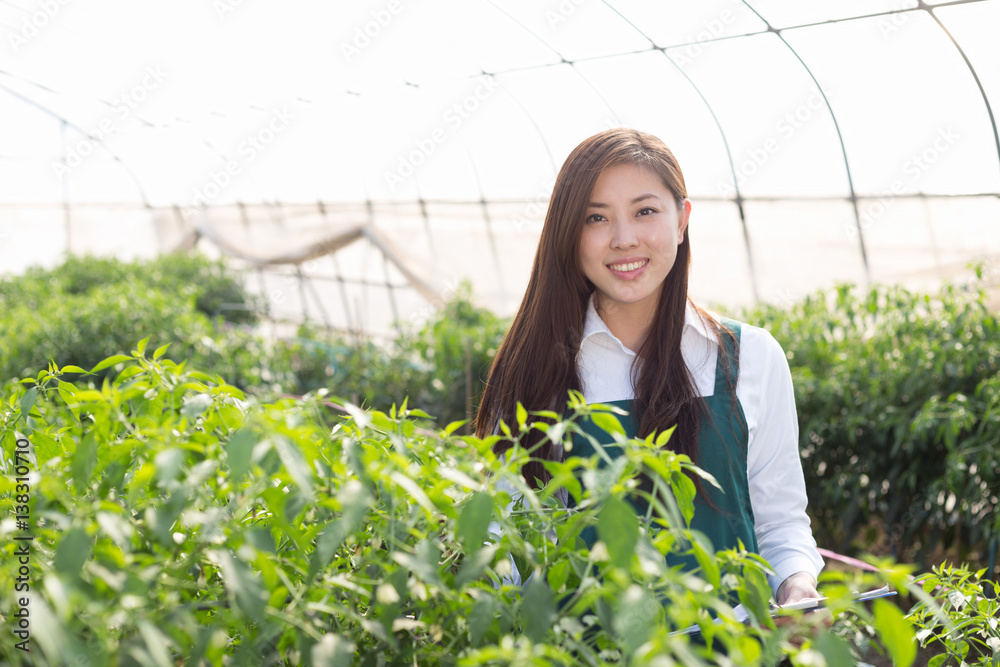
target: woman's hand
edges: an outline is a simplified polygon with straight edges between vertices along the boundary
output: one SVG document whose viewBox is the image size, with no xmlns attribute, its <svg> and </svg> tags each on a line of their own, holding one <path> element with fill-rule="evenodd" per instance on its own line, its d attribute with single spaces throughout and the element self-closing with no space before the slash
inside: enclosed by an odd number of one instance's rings
<svg viewBox="0 0 1000 667">
<path fill-rule="evenodd" d="M 775 599 L 779 606 L 793 603 L 808 599 L 813 599 L 822 597 L 816 589 L 817 582 L 814 576 L 807 572 L 803 571 L 791 575 L 783 581 L 776 592 Z M 832 623 L 832 618 L 828 611 L 824 609 L 817 612 L 807 614 L 806 627 L 812 626 L 811 632 L 815 632 L 817 627 L 821 626 L 830 627 Z M 789 626 L 797 623 L 795 616 L 779 616 L 774 619 L 777 626 Z M 797 633 L 789 638 L 793 645 L 800 647 L 806 635 Z"/>
<path fill-rule="evenodd" d="M 818 592 L 816 588 L 817 582 L 814 576 L 810 572 L 801 571 L 790 576 L 783 581 L 777 590 L 775 596 L 776 602 L 779 606 L 794 603 L 807 598 L 818 598 L 822 597 Z"/>
</svg>

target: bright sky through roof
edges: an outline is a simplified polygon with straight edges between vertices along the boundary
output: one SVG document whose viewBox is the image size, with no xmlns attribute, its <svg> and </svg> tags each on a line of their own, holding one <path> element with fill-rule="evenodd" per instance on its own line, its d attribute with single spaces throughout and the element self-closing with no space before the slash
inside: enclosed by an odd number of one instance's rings
<svg viewBox="0 0 1000 667">
<path fill-rule="evenodd" d="M 293 249 L 322 233 L 367 223 L 375 236 L 341 249 L 306 271 L 310 275 L 351 277 L 342 294 L 316 289 L 339 325 L 386 331 L 394 317 L 426 311 L 427 299 L 406 271 L 425 272 L 441 294 L 468 277 L 483 304 L 507 314 L 519 303 L 554 177 L 572 147 L 604 127 L 632 126 L 661 136 L 680 160 L 693 206 L 691 235 L 699 239 L 692 266 L 692 293 L 707 303 L 789 302 L 808 291 L 840 282 L 937 280 L 1000 248 L 1000 144 L 990 112 L 1000 113 L 1000 60 L 996 47 L 1000 0 L 959 0 L 916 7 L 916 0 L 707 0 L 377 0 L 358 2 L 231 0 L 181 0 L 159 3 L 118 0 L 2 0 L 0 12 L 0 272 L 54 264 L 71 251 L 146 257 L 182 246 L 200 223 L 202 251 L 229 252 L 203 239 L 212 234 L 262 256 Z M 285 286 L 275 312 L 301 319 L 309 300 Z"/>
<path fill-rule="evenodd" d="M 424 0 L 347 3 L 228 0 L 139 3 L 116 0 L 14 2 L 0 5 L 0 105 L 6 119 L 0 165 L 6 201 L 58 201 L 64 196 L 59 177 L 64 150 L 89 141 L 72 126 L 102 139 L 69 175 L 74 200 L 136 200 L 138 183 L 152 204 L 189 204 L 205 179 L 235 160 L 239 167 L 219 201 L 308 201 L 444 197 L 533 197 L 545 189 L 571 146 L 602 127 L 623 124 L 652 130 L 675 148 L 695 195 L 719 196 L 733 193 L 733 171 L 726 154 L 725 136 L 742 190 L 747 195 L 843 195 L 848 177 L 828 102 L 837 115 L 858 192 L 877 192 L 902 179 L 905 191 L 974 193 L 1000 190 L 1000 164 L 983 100 L 958 51 L 925 11 L 783 31 L 782 35 L 810 67 L 820 87 L 774 32 L 667 50 L 677 66 L 651 47 L 761 32 L 766 24 L 743 2 L 661 3 L 565 0 L 561 2 Z M 1000 2 L 989 1 L 939 9 L 939 16 L 966 51 L 993 101 L 1000 100 L 1000 61 L 993 46 L 994 27 L 1000 25 Z M 908 6 L 899 2 L 802 3 L 767 1 L 750 3 L 761 17 L 780 27 Z M 427 148 L 419 175 L 391 183 L 421 145 Z M 941 163 L 911 179 L 912 158 L 932 149 Z M 55 114 L 71 123 L 64 131 Z M 498 72 L 493 82 L 480 74 Z M 448 136 L 435 142 L 437 128 Z"/>
</svg>

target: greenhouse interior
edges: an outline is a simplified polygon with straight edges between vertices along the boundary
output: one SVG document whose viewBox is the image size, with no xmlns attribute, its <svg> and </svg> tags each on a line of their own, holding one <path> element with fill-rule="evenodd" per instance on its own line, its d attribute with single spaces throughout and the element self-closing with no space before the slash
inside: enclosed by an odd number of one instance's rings
<svg viewBox="0 0 1000 667">
<path fill-rule="evenodd" d="M 1000 22 L 1000 0 L 710 0 L 703 2 L 620 0 L 362 0 L 358 2 L 7 0 L 0 8 L 0 321 L 0 602 L 0 663 L 14 665 L 920 665 L 1000 665 Z M 626 127 L 665 145 L 680 171 L 681 193 L 659 167 L 630 164 L 678 201 L 677 214 L 641 208 L 650 220 L 675 220 L 690 272 L 678 308 L 707 317 L 716 394 L 701 392 L 688 339 L 660 296 L 636 345 L 625 344 L 613 309 L 652 273 L 621 253 L 621 230 L 636 230 L 635 247 L 657 243 L 647 223 L 589 214 L 598 191 L 623 201 L 638 180 L 613 180 L 621 161 L 583 163 L 591 137 L 624 137 Z M 622 394 L 595 392 L 582 360 L 596 322 L 627 356 Z M 735 487 L 717 474 L 705 436 L 724 393 L 738 413 L 726 445 Z M 720 542 L 701 515 L 732 527 L 742 501 L 750 533 Z M 665 295 L 678 273 L 674 262 L 650 289 Z M 618 399 L 649 408 L 631 423 Z"/>
</svg>

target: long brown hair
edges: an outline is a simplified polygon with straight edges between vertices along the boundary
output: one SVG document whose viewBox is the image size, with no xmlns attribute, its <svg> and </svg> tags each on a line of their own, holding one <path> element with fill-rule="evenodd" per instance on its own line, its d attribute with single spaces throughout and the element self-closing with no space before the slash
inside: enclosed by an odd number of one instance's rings
<svg viewBox="0 0 1000 667">
<path fill-rule="evenodd" d="M 582 388 L 576 364 L 588 300 L 595 288 L 579 267 L 579 243 L 592 191 L 601 172 L 612 165 L 634 164 L 656 173 L 681 207 L 688 194 L 682 173 L 674 155 L 660 139 L 648 133 L 620 127 L 593 135 L 575 148 L 564 163 L 555 182 L 525 296 L 496 355 L 476 417 L 476 432 L 479 438 L 498 431 L 499 420 L 516 429 L 516 406 L 519 401 L 528 411 L 551 410 L 562 412 L 570 390 Z M 690 257 L 690 227 L 677 250 L 676 260 L 666 278 L 649 332 L 637 353 L 633 367 L 634 409 L 639 415 L 639 437 L 677 425 L 669 447 L 697 462 L 697 432 L 705 407 L 681 354 L 681 339 L 684 327 Z M 535 487 L 550 479 L 540 460 L 553 459 L 552 442 L 534 430 L 523 444 L 536 447 L 532 460 L 521 469 L 526 481 Z M 721 336 L 717 322 L 698 308 L 700 317 Z M 501 439 L 494 448 L 498 454 L 507 450 L 513 443 Z"/>
</svg>

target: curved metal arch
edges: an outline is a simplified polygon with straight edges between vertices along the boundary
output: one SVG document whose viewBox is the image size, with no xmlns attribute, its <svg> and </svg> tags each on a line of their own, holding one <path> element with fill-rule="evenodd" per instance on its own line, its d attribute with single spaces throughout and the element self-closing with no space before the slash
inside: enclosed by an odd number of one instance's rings
<svg viewBox="0 0 1000 667">
<path fill-rule="evenodd" d="M 729 35 L 721 35 L 693 41 L 676 43 L 639 50 L 621 51 L 593 56 L 581 56 L 567 63 L 573 65 L 579 63 L 615 58 L 628 55 L 636 55 L 654 50 L 671 49 L 738 39 L 765 34 L 771 30 L 765 29 Z M 904 9 L 894 9 L 819 21 L 783 26 L 780 30 L 785 31 L 871 18 L 901 14 L 920 10 L 918 7 Z M 518 66 L 492 72 L 493 75 L 508 74 L 556 67 L 566 63 L 560 62 Z M 951 0 L 934 6 L 935 9 L 960 5 L 995 1 L 993 0 Z M 478 75 L 464 75 L 456 79 L 463 79 L 471 78 Z M 359 94 L 355 91 L 347 90 L 348 94 Z"/>
<path fill-rule="evenodd" d="M 487 236 L 499 286 L 502 294 L 506 295 L 506 287 L 498 248 L 490 214 L 481 178 L 473 155 L 459 127 L 457 132 L 460 143 L 468 159 L 478 195 L 478 201 L 480 205 L 486 229 Z M 527 109 L 521 102 L 494 74 L 487 72 L 477 60 L 466 52 L 465 57 L 473 63 L 480 71 L 482 76 L 486 76 L 493 80 L 500 89 L 504 91 L 515 105 L 519 108 L 531 124 L 540 139 L 553 171 L 555 167 L 554 157 L 543 132 Z M 490 0 L 483 0 L 498 9 Z"/>
<path fill-rule="evenodd" d="M 773 32 L 798 60 L 815 85 L 829 112 L 835 128 L 842 152 L 849 187 L 851 203 L 854 213 L 859 245 L 865 273 L 866 282 L 871 284 L 871 276 L 866 247 L 858 207 L 858 202 L 845 145 L 836 115 L 822 87 L 809 67 L 798 52 L 785 39 L 781 33 L 781 29 L 774 28 L 769 21 L 765 19 L 749 4 L 748 0 L 742 0 L 744 5 L 760 19 L 767 27 L 769 32 Z"/>
<path fill-rule="evenodd" d="M 573 72 L 589 87 L 611 114 L 615 122 L 620 122 L 619 116 L 613 107 L 588 77 L 578 70 L 575 66 L 575 62 L 567 59 L 562 53 L 549 44 L 536 33 L 506 11 L 498 6 L 491 0 L 485 0 L 483 1 L 492 6 L 503 14 L 540 43 L 560 58 L 562 64 L 568 65 Z"/>
<path fill-rule="evenodd" d="M 726 134 L 719 119 L 705 96 L 697 85 L 667 53 L 665 48 L 658 47 L 648 35 L 606 0 L 601 1 L 607 6 L 638 33 L 651 42 L 688 82 L 705 105 L 714 121 L 722 139 L 733 178 L 735 193 L 734 200 L 737 206 L 741 224 L 746 251 L 752 291 L 755 302 L 759 302 L 760 298 L 757 278 L 743 204 L 743 200 L 736 174 L 735 164 Z"/>
<path fill-rule="evenodd" d="M 501 292 L 506 297 L 506 286 L 502 269 L 502 265 L 492 225 L 492 221 L 476 162 L 467 143 L 459 129 L 458 134 L 460 142 L 468 157 L 471 169 L 479 196 L 479 201 L 484 220 L 492 258 Z"/>
<path fill-rule="evenodd" d="M 110 155 L 116 162 L 120 164 L 134 184 L 138 192 L 144 207 L 148 209 L 152 208 L 145 193 L 143 186 L 136 175 L 120 157 L 100 139 L 92 136 L 88 132 L 60 114 L 41 103 L 28 97 L 0 82 L 0 88 L 14 97 L 36 108 L 60 122 L 64 128 L 68 127 L 94 142 Z"/>
<path fill-rule="evenodd" d="M 566 64 L 597 97 L 610 113 L 616 123 L 621 122 L 615 109 L 588 77 L 577 69 L 574 64 L 521 21 L 491 0 L 482 0 L 507 18 L 537 41 L 553 52 L 560 59 L 562 64 Z M 493 257 L 501 290 L 505 294 L 505 284 L 497 247 L 492 228 L 490 215 L 478 169 L 467 145 L 459 132 L 462 144 L 469 158 L 477 188 Z M 524 105 L 499 80 L 495 75 L 488 73 L 475 58 L 470 58 L 484 74 L 491 77 L 518 106 L 529 119 L 542 141 L 550 162 L 553 173 L 557 171 L 555 160 L 544 134 Z"/>
<path fill-rule="evenodd" d="M 995 117 L 987 95 L 975 68 L 966 54 L 956 39 L 944 25 L 940 18 L 933 12 L 934 8 L 929 6 L 922 0 L 918 0 L 918 9 L 926 11 L 937 24 L 953 44 L 965 62 L 978 88 L 986 108 L 993 133 L 998 157 L 998 161 L 1000 161 L 1000 135 Z"/>
<path fill-rule="evenodd" d="M 226 164 L 235 160 L 230 156 L 226 152 L 212 144 L 209 140 L 202 138 L 202 143 L 212 152 Z M 264 190 L 251 174 L 249 180 L 253 187 L 257 190 L 260 195 L 260 199 L 259 204 L 265 208 L 269 207 L 272 203 L 267 200 L 264 196 Z M 277 219 L 272 215 L 272 223 L 281 219 L 280 214 Z"/>
<path fill-rule="evenodd" d="M 558 170 L 553 153 L 545 135 L 532 115 L 517 95 L 511 92 L 496 75 L 483 68 L 474 58 L 469 58 L 480 71 L 480 76 L 487 76 L 496 82 L 498 86 L 522 112 L 535 131 L 542 144 L 554 174 Z M 497 273 L 502 289 L 504 284 L 498 250 L 493 233 L 482 184 L 471 153 L 463 138 L 461 142 L 469 159 L 479 195 L 479 200 L 482 207 L 493 258 L 497 268 Z M 413 178 L 420 208 L 426 231 L 433 250 L 433 241 L 430 234 L 429 217 L 426 208 L 426 200 L 421 193 L 419 175 L 415 173 Z M 572 63 L 568 61 L 556 50 L 552 49 L 562 60 L 562 64 L 567 64 L 593 90 L 617 120 L 617 114 L 607 101 L 584 75 L 572 67 Z M 484 0 L 509 18 L 535 38 L 541 39 L 525 26 L 488 0 Z M 409 84 L 419 89 L 420 84 Z"/>
</svg>

